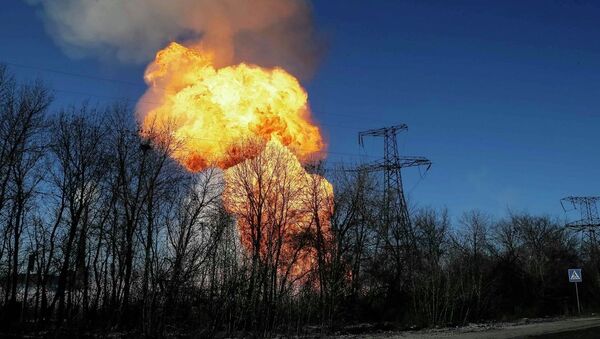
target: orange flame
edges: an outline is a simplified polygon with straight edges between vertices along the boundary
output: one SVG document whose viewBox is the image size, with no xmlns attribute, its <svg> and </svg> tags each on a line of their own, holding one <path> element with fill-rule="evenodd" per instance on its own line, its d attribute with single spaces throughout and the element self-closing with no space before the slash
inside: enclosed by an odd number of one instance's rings
<svg viewBox="0 0 600 339">
<path fill-rule="evenodd" d="M 239 149 L 239 140 L 262 140 L 264 144 L 273 138 L 288 147 L 303 161 L 323 150 L 325 146 L 318 127 L 312 123 L 307 103 L 307 94 L 294 77 L 282 69 L 269 69 L 243 64 L 216 69 L 213 64 L 213 57 L 210 53 L 188 48 L 176 43 L 172 43 L 157 53 L 155 61 L 146 70 L 145 79 L 150 87 L 137 106 L 144 116 L 142 123 L 144 130 L 167 132 L 178 144 L 172 151 L 172 156 L 191 171 L 199 171 L 209 166 L 227 168 L 258 154 L 262 147 L 251 152 Z"/>
<path fill-rule="evenodd" d="M 188 48 L 176 43 L 172 43 L 158 53 L 153 63 L 148 66 L 144 78 L 150 87 L 137 106 L 142 115 L 142 127 L 144 131 L 151 131 L 154 138 L 169 140 L 171 156 L 189 170 L 195 172 L 213 166 L 225 169 L 225 184 L 223 199 L 226 209 L 236 217 L 242 243 L 248 252 L 259 257 L 262 262 L 272 265 L 282 274 L 295 280 L 305 276 L 319 260 L 315 244 L 329 241 L 333 190 L 331 184 L 323 177 L 307 173 L 300 163 L 314 157 L 325 147 L 319 128 L 312 122 L 307 102 L 307 94 L 294 77 L 282 69 L 267 69 L 244 64 L 219 68 L 214 66 L 213 55 L 205 51 Z M 261 200 L 261 208 L 257 210 L 256 201 Z"/>
<path fill-rule="evenodd" d="M 307 173 L 295 156 L 277 141 L 270 141 L 263 152 L 256 157 L 225 170 L 225 187 L 223 195 L 225 208 L 236 217 L 242 243 L 249 252 L 257 255 L 268 265 L 277 266 L 279 273 L 294 280 L 302 279 L 316 266 L 318 257 L 315 244 L 320 240 L 322 249 L 330 240 L 330 218 L 333 205 L 333 189 L 330 183 L 319 175 Z"/>
</svg>

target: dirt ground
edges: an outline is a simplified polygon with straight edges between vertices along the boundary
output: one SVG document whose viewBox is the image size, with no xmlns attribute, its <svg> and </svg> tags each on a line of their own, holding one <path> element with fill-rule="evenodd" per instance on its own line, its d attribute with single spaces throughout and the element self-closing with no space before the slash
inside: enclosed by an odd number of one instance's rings
<svg viewBox="0 0 600 339">
<path fill-rule="evenodd" d="M 594 316 L 592 317 L 552 319 L 524 319 L 518 322 L 508 323 L 482 324 L 474 324 L 458 328 L 448 328 L 424 330 L 420 331 L 388 332 L 354 335 L 347 335 L 337 336 L 334 338 L 347 338 L 351 339 L 362 338 L 418 339 L 427 338 L 476 338 L 489 339 L 512 338 L 600 338 L 600 317 Z"/>
</svg>

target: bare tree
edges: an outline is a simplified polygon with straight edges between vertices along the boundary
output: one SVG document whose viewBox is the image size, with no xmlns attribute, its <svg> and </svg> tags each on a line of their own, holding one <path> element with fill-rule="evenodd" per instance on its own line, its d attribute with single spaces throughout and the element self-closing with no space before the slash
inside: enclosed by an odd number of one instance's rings
<svg viewBox="0 0 600 339">
<path fill-rule="evenodd" d="M 443 324 L 451 320 L 453 307 L 453 295 L 452 282 L 448 269 L 448 261 L 450 221 L 446 210 L 439 212 L 428 209 L 421 209 L 414 218 L 414 226 L 419 247 L 419 264 L 416 272 L 413 272 L 414 277 L 419 283 L 414 285 L 411 291 L 413 308 L 415 313 L 422 315 L 424 323 L 428 325 Z"/>
<path fill-rule="evenodd" d="M 6 253 L 7 278 L 5 280 L 5 303 L 10 300 L 10 308 L 17 307 L 17 286 L 21 268 L 23 251 L 22 238 L 26 223 L 31 216 L 34 200 L 37 195 L 36 189 L 40 181 L 40 173 L 37 169 L 43 154 L 43 143 L 42 136 L 46 111 L 52 100 L 52 96 L 47 88 L 42 82 L 38 81 L 30 85 L 17 85 L 13 78 L 8 72 L 5 66 L 0 65 L 0 231 L 2 238 L 0 253 L 0 263 Z M 8 314 L 12 316 L 19 314 L 14 310 L 9 310 Z"/>
<path fill-rule="evenodd" d="M 171 315 L 174 311 L 173 307 L 181 301 L 181 290 L 189 291 L 189 287 L 195 287 L 200 288 L 208 277 L 202 274 L 206 267 L 208 260 L 215 259 L 213 255 L 221 239 L 225 225 L 214 221 L 220 212 L 220 196 L 222 189 L 222 176 L 219 170 L 212 168 L 194 176 L 180 192 L 171 192 L 176 194 L 171 210 L 171 214 L 166 221 L 166 241 L 168 245 L 167 252 L 172 259 L 167 269 L 168 281 L 166 300 L 167 311 L 165 316 Z"/>
<path fill-rule="evenodd" d="M 103 178 L 107 175 L 110 164 L 106 147 L 107 128 L 99 121 L 94 121 L 92 117 L 97 116 L 99 112 L 84 105 L 77 111 L 73 109 L 61 113 L 53 123 L 50 149 L 55 160 L 52 177 L 52 183 L 61 196 L 59 210 L 64 209 L 65 213 L 58 211 L 57 216 L 61 217 L 55 223 L 64 225 L 65 230 L 61 248 L 62 262 L 60 266 L 57 290 L 51 308 L 58 302 L 58 318 L 63 319 L 66 311 L 70 311 L 69 305 L 75 288 L 83 292 L 87 299 L 88 281 L 88 268 L 86 264 L 86 255 L 89 231 L 92 222 L 93 206 L 98 202 Z"/>
<path fill-rule="evenodd" d="M 488 302 L 486 290 L 487 286 L 491 282 L 487 279 L 490 266 L 488 261 L 489 259 L 490 241 L 489 229 L 491 228 L 491 220 L 489 216 L 479 211 L 475 210 L 464 213 L 460 220 L 462 228 L 455 233 L 452 238 L 454 254 L 454 273 L 459 277 L 458 294 L 460 311 L 459 312 L 463 317 L 463 323 L 469 319 L 481 317 L 481 312 L 488 306 Z"/>
</svg>

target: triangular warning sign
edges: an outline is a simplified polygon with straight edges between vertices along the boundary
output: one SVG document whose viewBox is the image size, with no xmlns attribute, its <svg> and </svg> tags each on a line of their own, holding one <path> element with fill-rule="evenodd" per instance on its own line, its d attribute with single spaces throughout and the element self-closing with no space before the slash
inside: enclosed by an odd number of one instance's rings
<svg viewBox="0 0 600 339">
<path fill-rule="evenodd" d="M 579 280 L 581 279 L 577 273 L 577 271 L 573 271 L 570 278 L 572 280 Z"/>
</svg>

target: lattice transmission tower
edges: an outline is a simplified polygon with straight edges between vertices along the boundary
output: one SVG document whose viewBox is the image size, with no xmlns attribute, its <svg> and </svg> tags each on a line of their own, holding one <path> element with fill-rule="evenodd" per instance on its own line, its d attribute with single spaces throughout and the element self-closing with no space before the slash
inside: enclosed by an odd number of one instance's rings
<svg viewBox="0 0 600 339">
<path fill-rule="evenodd" d="M 384 152 L 383 159 L 361 166 L 360 169 L 369 172 L 383 172 L 384 178 L 384 205 L 385 211 L 384 215 L 386 226 L 395 223 L 404 227 L 410 227 L 410 217 L 404 193 L 402 181 L 401 170 L 408 167 L 425 166 L 428 171 L 432 164 L 430 160 L 421 156 L 400 156 L 397 144 L 397 133 L 408 129 L 407 124 L 403 124 L 394 126 L 368 130 L 359 133 L 358 137 L 359 145 L 364 147 L 364 137 L 383 137 L 384 141 Z"/>
<path fill-rule="evenodd" d="M 566 213 L 567 212 L 573 210 L 579 210 L 581 219 L 574 221 L 566 223 L 566 227 L 579 231 L 589 231 L 591 235 L 600 229 L 600 215 L 598 209 L 598 203 L 600 200 L 600 196 L 577 197 L 572 196 L 561 199 L 561 205 Z M 570 209 L 566 208 L 569 206 L 573 207 Z"/>
</svg>

